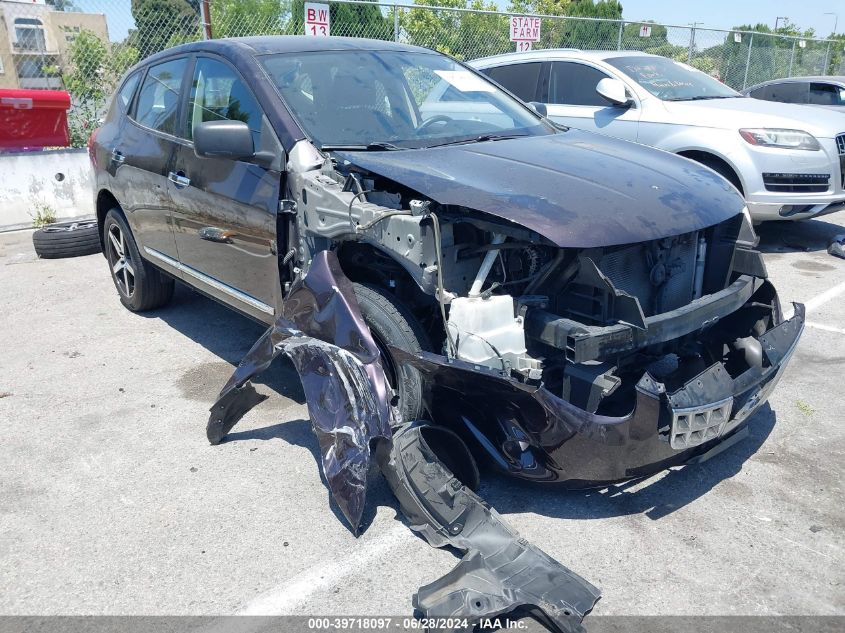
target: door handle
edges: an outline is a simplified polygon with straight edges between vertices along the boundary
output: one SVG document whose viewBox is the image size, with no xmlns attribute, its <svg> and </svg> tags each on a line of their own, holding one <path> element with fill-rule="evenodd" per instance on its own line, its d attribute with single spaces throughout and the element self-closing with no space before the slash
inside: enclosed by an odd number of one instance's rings
<svg viewBox="0 0 845 633">
<path fill-rule="evenodd" d="M 180 188 L 186 187 L 190 185 L 190 179 L 185 176 L 184 172 L 181 171 L 177 172 L 169 172 L 168 179 L 170 181 Z"/>
<path fill-rule="evenodd" d="M 111 159 L 114 163 L 123 164 L 125 160 L 125 156 L 116 148 L 114 148 L 111 153 Z"/>
</svg>

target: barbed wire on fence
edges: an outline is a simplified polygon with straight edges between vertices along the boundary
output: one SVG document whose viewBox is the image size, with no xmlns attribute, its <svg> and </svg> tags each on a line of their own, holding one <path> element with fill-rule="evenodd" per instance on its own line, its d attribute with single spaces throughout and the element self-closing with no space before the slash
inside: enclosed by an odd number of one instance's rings
<svg viewBox="0 0 845 633">
<path fill-rule="evenodd" d="M 293 0 L 86 0 L 84 12 L 70 0 L 0 0 L 0 88 L 66 88 L 73 96 L 72 133 L 74 145 L 83 144 L 123 73 L 135 63 L 168 47 L 209 37 L 305 34 L 304 1 Z M 806 38 L 769 33 L 723 30 L 646 22 L 565 16 L 533 15 L 541 19 L 540 38 L 531 44 L 534 49 L 567 48 L 638 51 L 662 55 L 692 66 L 739 90 L 766 80 L 791 76 L 845 73 L 842 41 Z M 330 35 L 388 40 L 432 48 L 465 60 L 513 51 L 516 44 L 510 40 L 510 12 L 468 8 L 371 2 L 366 0 L 323 0 L 330 7 Z"/>
</svg>

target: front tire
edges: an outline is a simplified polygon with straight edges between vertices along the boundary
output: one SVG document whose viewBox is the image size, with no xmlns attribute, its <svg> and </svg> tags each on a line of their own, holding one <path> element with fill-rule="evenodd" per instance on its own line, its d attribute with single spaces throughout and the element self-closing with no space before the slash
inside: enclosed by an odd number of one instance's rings
<svg viewBox="0 0 845 633">
<path fill-rule="evenodd" d="M 113 281 L 119 294 L 121 303 L 130 311 L 141 312 L 162 307 L 170 301 L 174 292 L 174 280 L 164 275 L 141 257 L 139 250 L 123 213 L 116 207 L 107 212 L 103 228 L 103 242 Z"/>
<path fill-rule="evenodd" d="M 421 325 L 406 307 L 390 294 L 375 286 L 353 283 L 354 290 L 362 315 L 370 330 L 382 356 L 382 363 L 389 382 L 399 397 L 398 407 L 404 421 L 407 422 L 419 419 L 423 412 L 422 393 L 422 377 L 415 368 L 397 362 L 387 349 L 392 345 L 415 355 L 429 348 L 428 339 Z"/>
</svg>

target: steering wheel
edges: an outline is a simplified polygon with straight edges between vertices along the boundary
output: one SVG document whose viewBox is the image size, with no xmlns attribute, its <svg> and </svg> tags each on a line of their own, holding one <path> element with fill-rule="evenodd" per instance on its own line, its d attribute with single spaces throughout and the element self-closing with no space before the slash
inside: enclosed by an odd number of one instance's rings
<svg viewBox="0 0 845 633">
<path fill-rule="evenodd" d="M 450 122 L 454 120 L 450 117 L 442 114 L 440 115 L 435 115 L 424 121 L 417 127 L 416 132 L 418 133 L 423 131 L 431 125 L 435 123 L 442 122 Z"/>
</svg>

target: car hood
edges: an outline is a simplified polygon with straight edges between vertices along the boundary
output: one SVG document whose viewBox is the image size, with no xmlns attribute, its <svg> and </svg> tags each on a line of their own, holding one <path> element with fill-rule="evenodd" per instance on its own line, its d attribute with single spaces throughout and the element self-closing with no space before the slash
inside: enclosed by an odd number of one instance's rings
<svg viewBox="0 0 845 633">
<path fill-rule="evenodd" d="M 832 138 L 845 131 L 845 114 L 826 109 L 805 105 L 782 103 L 744 97 L 736 98 L 691 101 L 663 102 L 671 123 L 720 128 L 769 127 L 805 130 L 817 138 Z"/>
<path fill-rule="evenodd" d="M 571 130 L 556 134 L 416 150 L 338 153 L 337 158 L 408 187 L 440 204 L 467 207 L 526 227 L 561 247 L 596 247 L 639 242 L 680 234 L 711 226 L 741 212 L 745 202 L 733 187 L 718 174 L 691 161 L 660 150 L 583 131 Z"/>
</svg>

